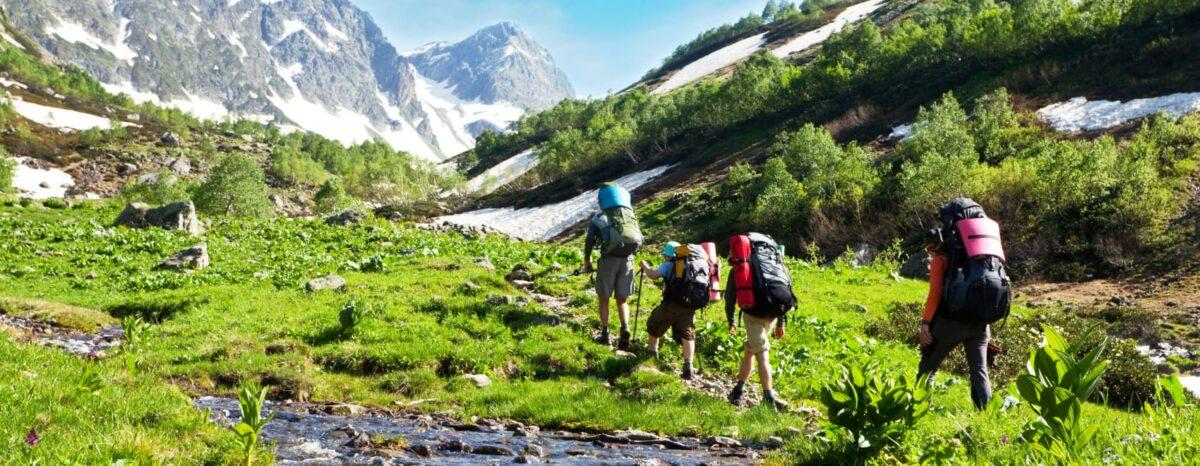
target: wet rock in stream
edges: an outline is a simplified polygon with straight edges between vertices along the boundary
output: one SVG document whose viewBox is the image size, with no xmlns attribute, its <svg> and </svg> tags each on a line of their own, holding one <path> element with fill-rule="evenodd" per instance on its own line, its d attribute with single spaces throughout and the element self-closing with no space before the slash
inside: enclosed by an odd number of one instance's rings
<svg viewBox="0 0 1200 466">
<path fill-rule="evenodd" d="M 590 465 L 631 465 L 650 464 L 701 465 L 746 464 L 748 459 L 760 457 L 757 453 L 740 445 L 712 446 L 698 439 L 662 437 L 651 433 L 632 431 L 591 434 L 563 432 L 541 432 L 536 427 L 523 424 L 482 419 L 473 423 L 481 428 L 471 429 L 444 413 L 394 415 L 373 411 L 361 416 L 345 416 L 331 413 L 318 405 L 268 402 L 265 410 L 276 415 L 262 433 L 263 441 L 275 444 L 277 462 L 281 464 L 356 465 L 383 464 L 462 465 L 497 464 L 562 463 Z M 200 409 L 209 409 L 214 422 L 227 426 L 236 422 L 239 411 L 236 399 L 216 397 L 202 397 L 193 401 Z M 399 440 L 383 447 L 374 442 L 379 438 Z"/>
<path fill-rule="evenodd" d="M 0 314 L 0 329 L 10 328 L 27 335 L 33 341 L 40 345 L 58 348 L 70 354 L 77 356 L 104 357 L 110 354 L 114 348 L 120 345 L 124 335 L 123 330 L 118 326 L 110 326 L 100 327 L 97 333 L 89 333 L 79 330 L 26 318 L 5 314 Z"/>
</svg>

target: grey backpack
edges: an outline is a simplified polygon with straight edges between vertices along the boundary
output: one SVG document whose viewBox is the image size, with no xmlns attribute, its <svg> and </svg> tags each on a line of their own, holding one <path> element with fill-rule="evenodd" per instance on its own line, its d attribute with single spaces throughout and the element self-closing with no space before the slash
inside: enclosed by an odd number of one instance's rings
<svg viewBox="0 0 1200 466">
<path fill-rule="evenodd" d="M 617 206 L 606 210 L 593 218 L 592 222 L 600 232 L 601 251 L 604 256 L 627 257 L 635 254 L 644 241 L 637 218 L 632 209 L 625 207 Z"/>
</svg>

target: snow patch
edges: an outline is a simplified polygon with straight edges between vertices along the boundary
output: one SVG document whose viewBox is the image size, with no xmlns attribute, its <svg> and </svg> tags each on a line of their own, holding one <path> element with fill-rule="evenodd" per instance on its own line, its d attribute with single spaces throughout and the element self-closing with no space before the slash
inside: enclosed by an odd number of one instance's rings
<svg viewBox="0 0 1200 466">
<path fill-rule="evenodd" d="M 276 66 L 276 72 L 286 80 L 291 81 L 298 75 L 304 72 L 303 64 L 295 63 L 285 67 Z"/>
<path fill-rule="evenodd" d="M 850 24 L 860 21 L 884 5 L 887 0 L 871 0 L 850 6 L 843 11 L 828 24 L 817 29 L 805 33 L 790 40 L 783 45 L 772 50 L 771 53 L 781 58 L 785 58 L 790 55 L 821 43 Z"/>
<path fill-rule="evenodd" d="M 409 65 L 415 81 L 415 92 L 418 100 L 430 120 L 429 124 L 439 149 L 448 157 L 470 149 L 474 146 L 475 140 L 467 130 L 467 126 L 478 121 L 485 121 L 499 128 L 505 128 L 525 114 L 523 110 L 511 104 L 503 103 L 488 104 L 475 101 L 465 101 L 456 96 L 452 89 L 443 82 L 437 82 L 424 77 L 413 66 Z"/>
<path fill-rule="evenodd" d="M 540 154 L 531 149 L 511 157 L 492 167 L 483 173 L 468 181 L 466 188 L 468 192 L 487 194 L 515 180 L 536 166 L 540 160 Z"/>
<path fill-rule="evenodd" d="M 350 40 L 348 35 L 335 27 L 330 23 L 326 20 L 323 20 L 323 25 L 324 29 L 328 36 L 343 42 Z"/>
<path fill-rule="evenodd" d="M 589 190 L 570 199 L 557 203 L 531 208 L 516 209 L 511 207 L 483 209 L 439 218 L 437 220 L 466 226 L 485 226 L 490 227 L 514 237 L 526 240 L 549 240 L 589 217 L 596 211 L 596 190 Z M 630 174 L 613 181 L 617 184 L 631 191 L 660 176 L 675 165 L 667 165 L 648 170 Z"/>
<path fill-rule="evenodd" d="M 1084 97 L 1078 97 L 1044 107 L 1037 112 L 1041 119 L 1059 131 L 1064 132 L 1092 131 L 1106 129 L 1120 125 L 1129 121 L 1160 113 L 1179 116 L 1200 111 L 1200 92 L 1194 93 L 1180 93 L 1157 97 L 1138 99 L 1122 102 L 1103 100 L 1090 101 Z"/>
<path fill-rule="evenodd" d="M 18 89 L 27 89 L 26 85 L 22 83 L 13 81 L 0 77 L 0 86 L 9 87 L 14 87 Z"/>
<path fill-rule="evenodd" d="M 905 124 L 894 127 L 889 135 L 890 138 L 899 139 L 905 139 L 909 138 L 912 134 L 913 130 L 913 124 Z"/>
<path fill-rule="evenodd" d="M 295 34 L 302 32 L 308 36 L 314 43 L 319 48 L 328 53 L 335 53 L 339 50 L 337 46 L 329 44 L 324 41 L 314 33 L 300 20 L 289 19 L 282 22 L 284 30 L 276 44 L 280 43 Z"/>
<path fill-rule="evenodd" d="M 245 46 L 241 41 L 239 36 L 235 33 L 231 34 L 227 34 L 224 36 L 229 43 L 233 46 L 239 50 L 239 60 L 244 62 L 244 59 L 248 57 L 248 52 Z"/>
<path fill-rule="evenodd" d="M 95 36 L 82 26 L 77 23 L 66 21 L 54 16 L 56 24 L 46 30 L 47 34 L 54 35 L 67 42 L 78 44 L 97 50 L 105 50 L 118 59 L 130 63 L 139 55 L 124 42 L 130 36 L 130 19 L 122 18 L 119 25 L 121 40 L 115 43 L 111 43 Z"/>
<path fill-rule="evenodd" d="M 1190 392 L 1195 398 L 1200 398 L 1200 376 L 1179 376 L 1179 380 L 1186 390 Z"/>
<path fill-rule="evenodd" d="M 765 42 L 765 32 L 739 41 L 713 52 L 690 63 L 677 71 L 664 83 L 654 90 L 651 94 L 661 94 L 683 86 L 748 57 L 762 48 Z"/>
<path fill-rule="evenodd" d="M 30 167 L 28 158 L 16 158 L 17 165 L 14 171 L 12 183 L 19 197 L 35 199 L 64 198 L 69 188 L 74 186 L 75 182 L 72 176 L 59 169 L 41 169 Z"/>
<path fill-rule="evenodd" d="M 184 89 L 186 99 L 175 99 L 165 103 L 166 106 L 173 107 L 191 114 L 197 118 L 213 120 L 221 120 L 230 115 L 228 109 L 222 104 L 215 102 L 196 96 Z"/>
<path fill-rule="evenodd" d="M 0 27 L 0 38 L 19 49 L 24 51 L 25 47 L 22 44 L 9 34 Z"/>
<path fill-rule="evenodd" d="M 80 131 L 89 130 L 95 128 L 106 130 L 111 128 L 111 122 L 108 118 L 67 109 L 36 104 L 14 98 L 10 100 L 15 111 L 26 119 L 48 127 L 56 128 L 64 132 Z"/>
</svg>

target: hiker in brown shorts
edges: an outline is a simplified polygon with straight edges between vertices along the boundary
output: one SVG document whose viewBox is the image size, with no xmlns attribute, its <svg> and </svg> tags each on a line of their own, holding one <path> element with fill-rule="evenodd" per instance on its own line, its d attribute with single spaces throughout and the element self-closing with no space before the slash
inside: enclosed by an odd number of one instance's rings
<svg viewBox="0 0 1200 466">
<path fill-rule="evenodd" d="M 683 354 L 684 362 L 681 377 L 686 380 L 690 380 L 693 375 L 693 358 L 695 346 L 695 334 L 694 317 L 696 310 L 687 308 L 663 297 L 663 301 L 654 309 L 647 320 L 648 346 L 653 355 L 657 358 L 660 339 L 670 330 L 675 341 L 683 347 Z M 664 262 L 656 268 L 652 268 L 648 262 L 642 260 L 641 265 L 644 274 L 651 279 L 658 279 L 669 276 L 675 266 L 675 249 L 682 246 L 675 242 L 669 242 L 663 249 Z"/>
</svg>

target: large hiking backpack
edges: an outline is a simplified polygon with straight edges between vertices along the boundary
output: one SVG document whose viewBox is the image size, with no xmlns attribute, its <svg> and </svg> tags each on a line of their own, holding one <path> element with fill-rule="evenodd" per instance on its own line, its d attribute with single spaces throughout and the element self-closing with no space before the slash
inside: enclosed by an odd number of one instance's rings
<svg viewBox="0 0 1200 466">
<path fill-rule="evenodd" d="M 685 247 L 677 247 L 673 261 L 674 267 L 671 274 L 665 278 L 666 286 L 663 298 L 688 309 L 701 309 L 710 303 L 711 264 L 703 248 L 699 246 L 690 244 Z"/>
<path fill-rule="evenodd" d="M 774 318 L 782 316 L 796 306 L 796 299 L 792 289 L 792 280 L 783 260 L 778 244 L 769 236 L 758 233 L 734 236 L 730 240 L 732 274 L 739 308 L 748 313 L 760 317 Z"/>
<path fill-rule="evenodd" d="M 635 254 L 642 244 L 643 238 L 636 216 L 631 208 L 619 206 L 607 209 L 593 218 L 593 223 L 600 232 L 601 253 L 605 256 L 627 257 Z"/>
<path fill-rule="evenodd" d="M 981 206 L 969 199 L 959 198 L 939 210 L 947 232 L 944 245 L 948 261 L 944 280 L 942 302 L 939 313 L 959 321 L 976 324 L 991 324 L 1008 317 L 1011 305 L 1011 284 L 1004 268 L 1005 257 L 998 224 L 987 217 Z"/>
</svg>

